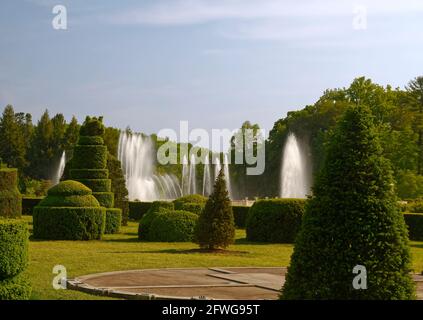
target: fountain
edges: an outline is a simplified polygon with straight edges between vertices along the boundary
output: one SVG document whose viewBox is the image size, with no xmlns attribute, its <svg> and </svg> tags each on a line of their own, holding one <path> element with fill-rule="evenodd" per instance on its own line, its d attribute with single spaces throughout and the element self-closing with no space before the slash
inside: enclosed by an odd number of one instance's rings
<svg viewBox="0 0 423 320">
<path fill-rule="evenodd" d="M 189 183 L 188 194 L 196 194 L 196 169 L 195 154 L 191 154 L 190 160 L 189 173 Z"/>
<path fill-rule="evenodd" d="M 224 172 L 226 184 L 227 189 L 229 196 L 230 199 L 232 199 L 232 193 L 230 179 L 229 167 L 228 156 L 226 153 L 224 156 L 224 162 L 223 160 L 224 168 Z"/>
<path fill-rule="evenodd" d="M 290 133 L 287 138 L 283 153 L 281 176 L 281 198 L 305 198 L 309 190 L 308 174 L 306 168 L 306 163 L 298 142 L 294 134 Z"/>
<path fill-rule="evenodd" d="M 211 178 L 210 171 L 209 154 L 208 153 L 204 161 L 203 181 L 203 196 L 208 196 L 211 194 L 212 188 L 212 182 Z"/>
<path fill-rule="evenodd" d="M 125 177 L 129 195 L 128 196 L 130 200 L 152 201 L 160 199 L 173 199 L 181 196 L 182 192 L 181 188 L 175 177 L 167 174 L 161 175 L 155 173 L 156 152 L 152 138 L 138 134 L 132 134 L 125 132 L 121 132 L 118 148 L 118 158 L 121 162 Z"/>
<path fill-rule="evenodd" d="M 185 195 L 189 194 L 189 166 L 188 159 L 186 155 L 183 156 L 182 165 L 182 173 L 181 182 L 182 188 L 181 186 L 182 192 L 182 194 Z"/>
<path fill-rule="evenodd" d="M 62 178 L 64 171 L 66 163 L 66 155 L 65 151 L 63 151 L 59 164 L 57 171 L 53 180 L 53 184 L 56 185 L 59 183 L 61 178 Z"/>
</svg>

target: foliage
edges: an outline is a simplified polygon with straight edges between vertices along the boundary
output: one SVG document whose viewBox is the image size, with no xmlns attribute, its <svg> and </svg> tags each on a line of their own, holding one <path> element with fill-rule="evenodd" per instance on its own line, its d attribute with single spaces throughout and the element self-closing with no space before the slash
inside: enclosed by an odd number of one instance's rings
<svg viewBox="0 0 423 320">
<path fill-rule="evenodd" d="M 109 153 L 107 163 L 107 167 L 109 171 L 109 176 L 111 180 L 111 190 L 114 194 L 114 207 L 122 209 L 122 224 L 125 225 L 127 224 L 129 212 L 128 197 L 128 192 L 120 161 Z"/>
<path fill-rule="evenodd" d="M 32 197 L 24 196 L 22 199 L 22 214 L 31 216 L 33 211 L 33 208 L 39 204 L 41 200 L 43 200 L 44 197 Z"/>
<path fill-rule="evenodd" d="M 147 240 L 159 242 L 187 242 L 193 240 L 195 226 L 198 219 L 198 215 L 187 211 L 175 210 L 169 210 L 162 213 L 163 214 L 158 214 L 152 221 L 148 231 Z"/>
<path fill-rule="evenodd" d="M 405 213 L 404 216 L 405 221 L 408 228 L 410 241 L 411 240 L 418 241 L 423 241 L 423 213 Z"/>
<path fill-rule="evenodd" d="M 223 169 L 221 170 L 214 185 L 213 193 L 210 196 L 207 202 L 204 210 L 200 216 L 196 227 L 195 238 L 195 242 L 199 244 L 201 248 L 214 249 L 225 248 L 234 241 L 235 231 L 234 218 L 224 176 Z"/>
<path fill-rule="evenodd" d="M 193 203 L 183 203 L 181 207 L 180 206 L 180 210 L 185 211 L 186 211 L 199 215 L 201 214 L 205 207 L 205 204 Z"/>
<path fill-rule="evenodd" d="M 146 240 L 148 236 L 150 226 L 155 217 L 162 212 L 169 210 L 174 210 L 174 206 L 172 202 L 160 201 L 154 201 L 151 205 L 149 210 L 143 215 L 139 222 L 138 235 L 139 240 Z"/>
<path fill-rule="evenodd" d="M 418 200 L 410 201 L 407 205 L 407 210 L 412 213 L 423 213 L 423 200 L 421 199 L 416 199 Z"/>
<path fill-rule="evenodd" d="M 359 105 L 348 109 L 338 125 L 328 146 L 326 160 L 313 188 L 313 197 L 308 201 L 301 228 L 297 236 L 294 250 L 282 292 L 282 299 L 410 299 L 414 297 L 414 285 L 409 274 L 411 257 L 409 252 L 407 231 L 403 216 L 398 210 L 396 197 L 394 192 L 392 174 L 389 162 L 383 156 L 376 125 L 377 120 L 366 106 Z M 355 290 L 352 285 L 354 279 L 353 268 L 358 265 L 365 266 L 367 274 L 367 290 Z"/>
<path fill-rule="evenodd" d="M 62 182 L 48 190 L 48 195 L 51 196 L 57 195 L 58 196 L 63 196 L 82 195 L 80 196 L 86 195 L 90 195 L 93 193 L 92 192 L 89 188 L 77 181 L 69 180 Z"/>
<path fill-rule="evenodd" d="M 72 169 L 105 169 L 107 164 L 107 147 L 103 145 L 78 145 L 74 147 L 74 152 L 72 160 Z"/>
<path fill-rule="evenodd" d="M 139 221 L 143 216 L 150 208 L 153 202 L 130 201 L 128 202 L 129 210 L 129 219 L 136 221 Z"/>
<path fill-rule="evenodd" d="M 70 171 L 70 175 L 75 179 L 107 179 L 109 175 L 109 173 L 108 169 L 71 169 Z"/>
<path fill-rule="evenodd" d="M 111 234 L 118 233 L 120 230 L 121 225 L 122 221 L 122 213 L 121 209 L 115 208 L 107 208 L 106 211 L 105 229 L 104 232 L 106 234 Z"/>
<path fill-rule="evenodd" d="M 105 131 L 105 127 L 103 124 L 103 117 L 91 117 L 87 116 L 83 124 L 80 129 L 80 137 L 83 136 L 97 136 L 101 137 L 103 136 Z"/>
<path fill-rule="evenodd" d="M 18 174 L 16 169 L 0 168 L 0 217 L 15 218 L 20 217 L 22 213 L 22 196 L 19 191 L 17 187 L 17 176 Z"/>
<path fill-rule="evenodd" d="M 246 224 L 247 217 L 250 207 L 246 206 L 232 206 L 232 208 L 234 216 L 234 222 L 236 227 L 241 228 L 245 228 Z"/>
<path fill-rule="evenodd" d="M 17 276 L 3 280 L 0 280 L 0 300 L 30 300 L 32 290 L 31 285 L 27 276 L 20 274 Z"/>
<path fill-rule="evenodd" d="M 190 194 L 192 195 L 187 195 L 174 200 L 173 202 L 176 210 L 182 210 L 183 205 L 187 203 L 193 203 L 205 205 L 205 204 L 207 201 L 207 197 L 197 194 Z"/>
<path fill-rule="evenodd" d="M 77 181 L 81 182 L 89 188 L 95 193 L 99 193 L 110 192 L 111 190 L 111 180 L 109 179 L 78 179 Z"/>
</svg>

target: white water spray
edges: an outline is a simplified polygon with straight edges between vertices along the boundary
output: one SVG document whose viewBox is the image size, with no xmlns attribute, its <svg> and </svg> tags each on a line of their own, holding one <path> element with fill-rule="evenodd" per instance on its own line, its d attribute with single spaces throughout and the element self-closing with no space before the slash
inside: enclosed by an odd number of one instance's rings
<svg viewBox="0 0 423 320">
<path fill-rule="evenodd" d="M 65 151 L 63 151 L 59 164 L 58 168 L 53 181 L 53 184 L 56 185 L 59 183 L 61 178 L 62 178 L 64 171 L 66 163 L 66 155 Z"/>
<path fill-rule="evenodd" d="M 195 155 L 193 154 L 192 153 L 190 158 L 189 177 L 189 194 L 196 194 L 196 168 Z"/>
<path fill-rule="evenodd" d="M 207 154 L 207 155 L 204 162 L 203 181 L 203 196 L 208 196 L 211 194 L 212 188 L 212 182 L 210 172 L 209 154 Z"/>
</svg>

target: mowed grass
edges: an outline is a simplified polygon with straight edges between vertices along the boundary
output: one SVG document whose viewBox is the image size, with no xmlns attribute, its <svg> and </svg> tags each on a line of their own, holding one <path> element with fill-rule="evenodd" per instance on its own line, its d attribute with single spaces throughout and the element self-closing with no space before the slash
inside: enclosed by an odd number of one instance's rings
<svg viewBox="0 0 423 320">
<path fill-rule="evenodd" d="M 193 243 L 161 243 L 139 242 L 137 238 L 137 223 L 131 222 L 127 227 L 123 227 L 120 234 L 114 235 L 105 235 L 102 241 L 43 241 L 31 240 L 29 248 L 29 265 L 26 272 L 30 277 L 33 288 L 33 299 L 103 299 L 105 298 L 86 294 L 72 290 L 53 290 L 52 281 L 56 275 L 52 272 L 54 265 L 63 265 L 66 269 L 68 278 L 94 273 L 122 270 L 153 268 L 198 267 L 258 266 L 265 267 L 275 267 L 288 266 L 294 245 L 280 244 L 268 244 L 252 243 L 245 241 L 245 230 L 237 230 L 235 244 L 228 248 L 235 252 L 230 254 L 189 252 L 189 250 L 199 248 Z M 414 271 L 420 273 L 423 269 L 423 242 L 411 242 Z M 32 229 L 32 217 L 23 217 L 30 223 L 30 232 Z"/>
</svg>

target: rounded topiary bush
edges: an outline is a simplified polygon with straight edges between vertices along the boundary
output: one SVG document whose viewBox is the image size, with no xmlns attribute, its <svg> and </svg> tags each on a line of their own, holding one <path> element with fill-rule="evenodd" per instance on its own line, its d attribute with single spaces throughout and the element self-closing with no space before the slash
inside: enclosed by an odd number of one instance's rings
<svg viewBox="0 0 423 320">
<path fill-rule="evenodd" d="M 192 203 L 199 204 L 203 206 L 204 207 L 208 199 L 208 198 L 201 195 L 195 194 L 191 194 L 193 195 L 187 195 L 174 200 L 173 202 L 174 204 L 174 208 L 177 210 L 184 210 L 183 207 L 185 204 Z"/>
<path fill-rule="evenodd" d="M 1 168 L 0 171 L 0 216 L 8 218 L 16 218 L 21 216 L 22 212 L 22 196 L 18 189 L 17 184 L 18 174 L 17 169 L 7 168 Z"/>
<path fill-rule="evenodd" d="M 3 279 L 13 277 L 21 272 L 26 268 L 28 259 L 28 226 L 26 222 L 21 220 L 4 219 L 0 219 L 0 280 Z"/>
<path fill-rule="evenodd" d="M 154 201 L 151 205 L 149 209 L 142 217 L 139 223 L 138 234 L 138 238 L 141 240 L 146 240 L 148 236 L 150 226 L 153 220 L 156 216 L 157 215 L 164 211 L 169 210 L 173 210 L 174 206 L 172 202 L 160 201 Z"/>
<path fill-rule="evenodd" d="M 163 211 L 162 213 L 155 216 L 151 223 L 147 237 L 147 240 L 161 242 L 185 242 L 192 241 L 193 239 L 195 227 L 199 216 L 191 212 L 177 210 L 175 211 Z"/>
<path fill-rule="evenodd" d="M 40 239 L 63 240 L 84 240 L 101 239 L 103 232 L 104 234 L 106 209 L 100 206 L 99 202 L 92 194 L 91 190 L 79 182 L 73 181 L 64 181 L 49 190 L 46 198 L 40 202 L 40 204 L 34 208 L 33 215 L 33 230 L 34 238 Z"/>
<path fill-rule="evenodd" d="M 104 143 L 104 141 L 102 137 L 100 136 L 80 136 L 78 142 L 79 145 L 103 145 Z"/>
<path fill-rule="evenodd" d="M 30 300 L 32 290 L 31 285 L 28 279 L 25 275 L 20 274 L 14 277 L 5 279 L 0 281 L 0 300 Z"/>
<path fill-rule="evenodd" d="M 104 233 L 107 234 L 112 234 L 120 232 L 120 228 L 122 220 L 122 213 L 121 209 L 115 208 L 110 208 L 106 209 L 106 216 L 105 229 Z"/>
<path fill-rule="evenodd" d="M 306 200 L 302 199 L 270 199 L 256 201 L 247 214 L 246 229 L 247 240 L 251 241 L 281 243 L 293 243 L 301 225 L 301 220 L 304 213 L 304 209 Z"/>
<path fill-rule="evenodd" d="M 177 210 L 187 211 L 198 215 L 200 215 L 201 214 L 205 207 L 205 204 L 195 203 L 185 203 L 183 204 L 182 204 L 181 208 Z"/>
<path fill-rule="evenodd" d="M 80 129 L 80 137 L 83 136 L 98 136 L 102 137 L 104 135 L 105 131 L 105 127 L 103 123 L 102 124 L 103 118 L 104 117 L 95 118 L 97 117 L 91 117 L 87 116 L 83 124 Z"/>
</svg>

